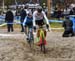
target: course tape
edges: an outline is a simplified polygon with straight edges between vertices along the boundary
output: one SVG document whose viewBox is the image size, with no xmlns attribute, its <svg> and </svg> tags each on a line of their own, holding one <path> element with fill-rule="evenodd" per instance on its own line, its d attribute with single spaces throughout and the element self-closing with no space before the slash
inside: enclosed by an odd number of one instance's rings
<svg viewBox="0 0 75 61">
<path fill-rule="evenodd" d="M 49 20 L 49 22 L 53 22 L 62 23 L 64 21 L 59 20 L 61 21 L 57 20 Z M 15 21 L 17 22 L 9 23 L 6 24 L 24 24 L 16 21 L 18 20 Z"/>
<path fill-rule="evenodd" d="M 62 20 L 49 20 L 49 22 L 53 22 L 62 23 L 64 21 Z"/>
<path fill-rule="evenodd" d="M 0 25 L 0 27 L 5 26 L 7 24 L 5 23 L 4 23 Z"/>
</svg>

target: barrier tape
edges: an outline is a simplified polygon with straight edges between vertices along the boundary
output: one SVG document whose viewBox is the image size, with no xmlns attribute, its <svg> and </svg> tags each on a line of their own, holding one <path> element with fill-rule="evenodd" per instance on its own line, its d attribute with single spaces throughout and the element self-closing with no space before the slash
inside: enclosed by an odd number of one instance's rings
<svg viewBox="0 0 75 61">
<path fill-rule="evenodd" d="M 0 27 L 1 27 L 7 24 L 22 24 L 24 23 L 20 23 L 20 18 L 17 19 L 17 17 L 14 17 L 14 21 L 16 22 L 10 23 L 4 23 L 0 25 Z M 49 20 L 50 24 L 52 22 L 59 23 L 63 23 L 63 20 Z M 0 19 L 3 20 L 6 18 L 4 16 L 0 16 Z M 52 29 L 64 29 L 62 28 L 53 28 L 49 27 Z M 72 16 L 70 19 L 73 20 Z M 73 28 L 75 28 L 74 26 Z M 75 22 L 74 21 L 74 23 L 75 23 Z"/>
</svg>

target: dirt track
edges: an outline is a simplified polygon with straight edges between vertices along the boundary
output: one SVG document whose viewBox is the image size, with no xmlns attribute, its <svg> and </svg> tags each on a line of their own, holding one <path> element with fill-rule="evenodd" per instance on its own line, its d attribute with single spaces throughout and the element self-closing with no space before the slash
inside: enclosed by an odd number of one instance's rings
<svg viewBox="0 0 75 61">
<path fill-rule="evenodd" d="M 22 33 L 18 32 L 6 33 L 8 32 L 1 32 L 0 30 L 0 33 L 8 34 L 8 35 L 12 34 L 14 36 L 0 36 L 0 61 L 75 61 L 75 37 L 64 38 L 60 37 L 62 36 L 62 32 L 49 32 L 47 36 L 47 44 L 46 48 L 47 52 L 48 53 L 44 54 L 41 52 L 40 53 L 40 48 L 36 46 L 35 45 L 34 49 L 31 50 L 26 42 L 25 37 L 26 36 Z"/>
</svg>

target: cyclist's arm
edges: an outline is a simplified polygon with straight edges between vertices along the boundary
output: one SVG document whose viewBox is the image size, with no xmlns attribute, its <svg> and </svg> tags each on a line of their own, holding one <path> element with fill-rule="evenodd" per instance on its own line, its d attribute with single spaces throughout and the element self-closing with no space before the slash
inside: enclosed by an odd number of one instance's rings
<svg viewBox="0 0 75 61">
<path fill-rule="evenodd" d="M 35 16 L 36 12 L 34 12 L 33 15 L 33 26 L 36 26 L 35 21 Z"/>
<path fill-rule="evenodd" d="M 42 11 L 43 14 L 46 21 L 46 23 L 49 27 L 48 28 L 48 30 L 52 31 L 51 30 L 48 19 L 44 11 Z"/>
<path fill-rule="evenodd" d="M 27 17 L 25 17 L 23 24 L 24 27 L 26 24 Z"/>
<path fill-rule="evenodd" d="M 45 13 L 45 12 L 42 11 L 43 14 L 46 21 L 46 24 L 49 24 L 48 18 L 47 17 Z"/>
</svg>

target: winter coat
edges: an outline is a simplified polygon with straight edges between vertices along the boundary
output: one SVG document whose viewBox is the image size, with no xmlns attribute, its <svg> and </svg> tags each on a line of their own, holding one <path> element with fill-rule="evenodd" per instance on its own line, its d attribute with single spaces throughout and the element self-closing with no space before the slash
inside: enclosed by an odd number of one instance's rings
<svg viewBox="0 0 75 61">
<path fill-rule="evenodd" d="M 26 12 L 23 8 L 20 13 L 21 19 L 19 19 L 23 22 L 26 16 Z"/>
<path fill-rule="evenodd" d="M 5 18 L 5 22 L 9 23 L 13 22 L 14 18 L 14 16 L 12 12 L 11 11 L 7 11 L 6 14 Z"/>
<path fill-rule="evenodd" d="M 66 31 L 72 30 L 73 22 L 70 20 L 66 20 L 63 22 L 63 26 Z"/>
</svg>

